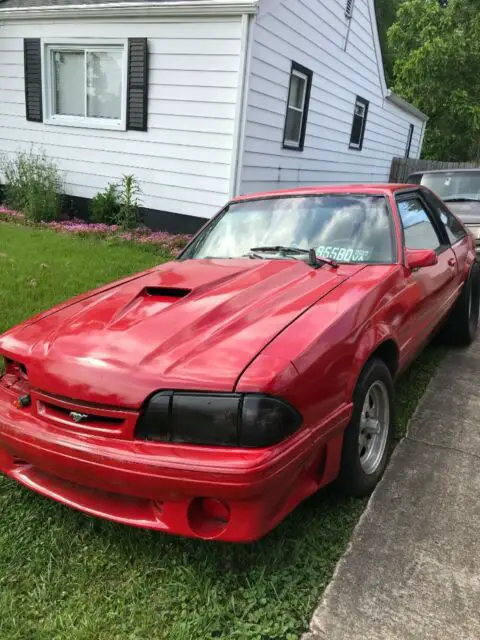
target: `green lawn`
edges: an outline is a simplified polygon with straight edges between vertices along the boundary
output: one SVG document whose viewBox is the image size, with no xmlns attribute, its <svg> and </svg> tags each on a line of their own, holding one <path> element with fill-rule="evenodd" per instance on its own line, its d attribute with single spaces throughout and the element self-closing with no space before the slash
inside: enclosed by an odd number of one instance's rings
<svg viewBox="0 0 480 640">
<path fill-rule="evenodd" d="M 17 640 L 87 639 L 92 640 L 135 639 L 206 640 L 211 638 L 281 640 L 295 639 L 304 629 L 365 505 L 363 501 L 343 500 L 325 490 L 306 502 L 267 538 L 250 546 L 234 546 L 177 539 L 152 532 L 137 530 L 87 517 L 29 492 L 0 476 L 0 639 Z M 0 224 L 0 331 L 69 296 L 118 277 L 160 263 L 164 257 L 151 248 L 129 245 L 108 245 L 102 242 Z M 399 435 L 403 430 L 443 352 L 431 346 L 398 385 Z"/>
</svg>

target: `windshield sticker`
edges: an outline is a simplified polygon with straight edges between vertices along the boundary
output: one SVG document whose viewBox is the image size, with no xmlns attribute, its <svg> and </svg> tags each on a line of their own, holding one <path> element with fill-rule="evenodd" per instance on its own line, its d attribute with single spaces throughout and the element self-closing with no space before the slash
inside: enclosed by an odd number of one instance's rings
<svg viewBox="0 0 480 640">
<path fill-rule="evenodd" d="M 342 262 L 364 262 L 369 260 L 371 254 L 371 250 L 353 249 L 348 249 L 340 247 L 322 245 L 317 248 L 316 253 L 318 257 L 328 258 Z"/>
</svg>

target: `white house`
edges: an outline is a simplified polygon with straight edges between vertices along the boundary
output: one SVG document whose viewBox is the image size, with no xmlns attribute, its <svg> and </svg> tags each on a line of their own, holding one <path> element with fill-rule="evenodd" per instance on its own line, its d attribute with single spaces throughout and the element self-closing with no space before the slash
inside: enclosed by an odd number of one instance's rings
<svg viewBox="0 0 480 640">
<path fill-rule="evenodd" d="M 386 89 L 373 0 L 0 0 L 0 151 L 11 155 L 20 149 L 42 148 L 64 171 L 66 192 L 76 207 L 126 173 L 133 173 L 140 182 L 149 224 L 176 231 L 193 231 L 235 194 L 303 185 L 387 181 L 392 156 L 419 157 L 427 117 Z"/>
</svg>

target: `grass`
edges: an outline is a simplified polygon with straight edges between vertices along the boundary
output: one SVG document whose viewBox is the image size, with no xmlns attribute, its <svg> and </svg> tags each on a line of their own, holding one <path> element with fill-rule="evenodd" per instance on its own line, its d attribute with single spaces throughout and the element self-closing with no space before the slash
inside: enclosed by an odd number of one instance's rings
<svg viewBox="0 0 480 640">
<path fill-rule="evenodd" d="M 198 640 L 225 638 L 232 640 L 291 640 L 305 630 L 313 610 L 347 544 L 366 502 L 338 499 L 330 490 L 323 491 L 304 503 L 266 539 L 252 545 L 236 546 L 179 539 L 152 532 L 132 529 L 85 516 L 36 495 L 0 475 L 0 638 L 11 640 L 54 640 L 58 639 L 133 640 L 139 639 Z M 65 298 L 115 278 L 153 265 L 167 258 L 151 248 L 131 245 L 109 245 L 102 241 L 78 238 L 4 224 L 0 226 L 0 331 Z M 399 383 L 397 401 L 399 435 L 403 434 L 409 419 L 444 351 L 430 346 Z"/>
</svg>

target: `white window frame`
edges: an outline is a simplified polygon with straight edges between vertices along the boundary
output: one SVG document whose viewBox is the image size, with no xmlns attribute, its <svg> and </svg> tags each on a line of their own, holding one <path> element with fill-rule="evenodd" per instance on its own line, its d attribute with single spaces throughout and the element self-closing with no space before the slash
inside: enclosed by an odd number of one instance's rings
<svg viewBox="0 0 480 640">
<path fill-rule="evenodd" d="M 96 40 L 57 40 L 44 42 L 42 47 L 43 57 L 43 73 L 44 123 L 52 125 L 114 130 L 126 130 L 127 92 L 127 66 L 128 44 L 126 40 L 109 40 L 108 42 Z M 56 114 L 54 110 L 55 100 L 54 94 L 55 86 L 53 62 L 53 56 L 55 52 L 62 51 L 107 52 L 113 50 L 122 51 L 122 81 L 121 104 L 121 115 L 119 119 L 99 118 L 84 116 L 73 116 Z"/>
</svg>

